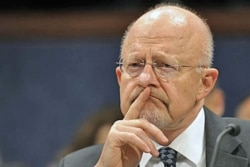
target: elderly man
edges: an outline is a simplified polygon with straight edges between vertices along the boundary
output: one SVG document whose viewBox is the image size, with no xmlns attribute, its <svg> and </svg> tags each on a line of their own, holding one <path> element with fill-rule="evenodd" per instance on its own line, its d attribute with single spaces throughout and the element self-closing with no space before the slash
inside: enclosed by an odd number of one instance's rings
<svg viewBox="0 0 250 167">
<path fill-rule="evenodd" d="M 114 123 L 107 137 L 105 144 L 83 149 L 64 158 L 61 162 L 61 167 L 134 167 L 138 166 L 143 167 L 154 167 L 158 166 L 175 167 L 202 167 L 209 166 L 216 138 L 221 131 L 226 128 L 227 124 L 232 122 L 240 125 L 242 132 L 239 136 L 233 137 L 226 135 L 219 149 L 216 166 L 235 167 L 249 167 L 250 151 L 250 123 L 240 121 L 231 119 L 224 119 L 217 116 L 203 106 L 205 98 L 213 88 L 218 76 L 218 70 L 211 68 L 213 56 L 213 41 L 211 32 L 206 22 L 194 13 L 184 8 L 177 6 L 165 4 L 161 4 L 147 12 L 134 22 L 128 29 L 123 39 L 119 65 L 116 69 L 117 78 L 120 88 L 120 105 L 124 118 Z"/>
</svg>

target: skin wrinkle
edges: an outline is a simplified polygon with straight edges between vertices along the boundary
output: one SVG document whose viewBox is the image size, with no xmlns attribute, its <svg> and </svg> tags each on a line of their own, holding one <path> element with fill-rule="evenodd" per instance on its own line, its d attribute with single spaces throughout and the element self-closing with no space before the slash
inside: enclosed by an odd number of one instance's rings
<svg viewBox="0 0 250 167">
<path fill-rule="evenodd" d="M 192 41 L 197 41 L 191 38 L 193 37 L 198 38 L 203 38 L 200 43 L 200 55 L 207 55 L 212 55 L 213 49 L 211 48 L 213 48 L 212 38 L 210 38 L 210 34 L 211 34 L 210 30 L 208 27 L 204 26 L 204 22 L 203 22 L 199 19 L 189 19 L 189 17 L 193 17 L 198 18 L 195 15 L 186 11 L 182 10 L 183 11 L 173 12 L 171 16 L 165 16 L 168 17 L 172 17 L 172 20 L 177 15 L 180 17 L 186 18 L 189 22 L 185 22 L 185 24 L 181 25 L 183 28 L 181 32 L 181 34 L 188 35 L 190 36 L 186 37 L 190 40 L 189 41 L 185 43 L 190 43 L 190 47 L 194 45 L 194 44 L 198 45 Z M 198 63 L 201 65 L 210 67 L 212 62 L 212 60 L 211 56 L 209 61 L 206 61 L 206 58 L 201 57 L 203 58 L 198 58 L 199 59 Z M 150 38 L 154 39 L 155 37 L 155 39 L 160 38 L 158 39 L 165 38 L 171 38 L 171 36 L 164 37 L 160 36 L 158 37 L 156 36 L 152 37 L 147 36 L 149 34 L 147 34 L 142 37 L 137 35 L 137 38 L 144 38 L 146 35 L 149 40 Z M 202 28 L 204 29 L 199 29 L 199 31 L 195 31 L 189 32 L 187 33 L 188 30 L 197 29 L 195 25 L 204 27 Z M 174 36 L 172 36 L 178 39 L 179 38 L 179 39 L 183 38 L 183 35 L 179 35 L 179 37 Z M 134 22 L 134 24 L 140 24 L 140 22 L 136 21 L 138 22 Z M 131 31 L 132 27 L 131 25 L 129 28 L 130 31 Z M 194 49 L 189 49 L 189 51 L 192 51 Z M 172 9 L 169 9 L 169 11 L 173 11 Z M 174 26 L 174 24 L 172 21 L 172 25 Z M 175 25 L 177 29 L 179 27 Z M 210 46 L 210 43 L 212 43 L 212 46 Z M 202 40 L 204 39 L 209 39 L 207 40 Z M 175 31 L 173 30 L 168 30 L 171 31 Z M 180 30 L 178 33 L 180 34 Z M 142 33 L 138 33 L 139 35 Z M 143 27 L 142 30 L 140 31 L 143 31 Z M 154 28 L 151 29 L 155 30 Z M 172 8 L 175 9 L 175 7 Z M 134 33 L 132 32 L 130 32 L 130 33 Z M 202 34 L 204 35 L 199 35 Z M 125 39 L 128 40 L 130 39 Z M 194 53 L 189 53 L 192 54 Z"/>
<path fill-rule="evenodd" d="M 151 88 L 151 91 L 150 96 L 154 97 L 161 101 L 167 108 L 168 106 L 168 100 L 164 97 L 167 95 L 163 95 L 161 92 L 157 92 L 154 88 Z M 132 104 L 138 97 L 144 89 L 145 88 L 140 87 L 134 90 L 136 91 L 136 92 L 132 94 L 131 100 L 132 98 L 130 105 L 132 105 Z"/>
<path fill-rule="evenodd" d="M 169 40 L 174 41 L 176 41 L 178 48 L 180 48 L 179 51 L 183 50 L 184 46 L 189 48 L 193 45 L 189 44 L 187 47 L 187 45 L 191 39 L 194 40 L 198 40 L 194 37 L 184 36 L 186 34 L 190 34 L 186 32 L 190 27 L 186 28 L 187 27 L 181 28 L 185 32 L 181 33 L 173 33 L 169 35 L 162 37 L 162 33 L 161 32 L 159 36 L 155 35 L 159 33 L 152 33 L 152 35 L 148 35 L 153 28 L 154 30 L 154 24 L 151 29 L 149 28 L 149 33 L 148 31 L 143 33 L 138 33 L 139 34 L 138 36 L 135 30 L 134 32 L 134 27 L 136 27 L 136 25 L 140 25 L 140 19 L 137 23 L 136 21 L 128 34 L 128 35 L 124 42 L 124 47 L 122 48 L 128 48 L 128 51 L 123 50 L 122 54 L 123 53 L 122 57 L 125 59 L 124 54 L 125 56 L 127 51 L 129 53 L 132 50 L 143 48 L 144 44 L 146 44 L 146 47 L 151 47 L 148 49 L 152 50 L 152 47 L 156 47 L 154 46 L 164 41 L 164 48 L 167 48 L 167 50 L 171 50 L 172 43 L 170 43 L 170 46 L 166 46 L 166 45 Z M 189 62 L 185 60 L 194 60 L 194 58 L 190 59 L 190 57 L 194 55 L 193 54 L 189 54 L 191 55 L 186 57 L 181 55 L 182 61 Z M 144 26 L 139 26 L 137 27 L 139 32 L 146 26 L 148 26 L 148 22 L 145 24 L 141 24 Z M 164 104 L 165 108 L 167 106 L 167 111 L 171 111 L 168 106 L 169 106 L 167 102 L 167 104 L 168 105 Z M 141 73 L 140 77 L 144 77 L 145 80 L 149 76 L 146 75 L 146 78 Z M 125 46 L 129 43 L 129 46 L 133 46 L 133 48 L 129 49 L 130 48 Z M 133 98 L 132 102 L 137 98 L 139 94 L 137 94 L 137 96 Z M 193 49 L 187 49 L 190 51 Z M 158 47 L 162 48 L 161 45 Z M 184 119 L 185 118 L 181 118 L 180 120 Z M 132 36 L 134 38 L 129 38 Z M 158 39 L 157 41 L 154 39 Z M 184 58 L 184 60 L 183 61 L 183 56 Z M 192 106 L 191 104 L 190 109 Z M 151 21 L 150 24 L 152 24 Z M 148 57 L 148 56 L 149 55 L 145 56 Z M 135 45 L 133 44 L 136 43 Z M 176 50 L 175 48 L 174 51 Z"/>
<path fill-rule="evenodd" d="M 142 153 L 149 153 L 156 158 L 160 155 L 157 149 L 153 144 L 153 141 L 163 146 L 167 146 L 193 122 L 202 108 L 204 103 L 204 99 L 211 91 L 218 77 L 218 71 L 213 68 L 202 68 L 202 73 L 192 69 L 183 68 L 179 70 L 178 75 L 171 76 L 166 82 L 156 76 L 153 70 L 153 66 L 148 64 L 144 68 L 141 74 L 135 77 L 131 77 L 126 71 L 121 71 L 120 67 L 116 67 L 116 75 L 120 90 L 120 105 L 124 118 L 112 126 L 103 148 L 100 159 L 98 161 L 96 167 L 110 166 L 125 167 L 138 166 Z M 212 57 L 212 35 L 206 24 L 197 16 L 185 9 L 169 5 L 166 5 L 155 8 L 139 17 L 128 29 L 123 38 L 120 57 L 125 61 L 134 56 L 139 57 L 147 63 L 151 63 L 157 60 L 162 60 L 159 54 L 164 52 L 164 57 L 175 60 L 182 65 L 205 65 L 210 66 L 210 58 Z M 177 16 L 182 15 L 186 23 L 184 24 L 177 24 L 182 21 Z M 205 55 L 203 50 L 207 50 L 210 55 Z M 158 14 L 150 15 L 157 10 Z M 168 10 L 175 11 L 169 14 Z M 177 17 L 175 21 L 174 17 Z"/>
<path fill-rule="evenodd" d="M 155 113 L 155 111 L 151 111 L 150 113 L 146 114 L 142 112 L 140 112 L 139 117 L 140 118 L 148 120 L 152 123 L 157 123 L 158 128 L 159 127 L 168 126 L 168 123 L 165 121 L 160 121 L 160 120 Z M 166 95 L 162 95 L 162 92 L 157 91 L 152 85 L 151 90 L 150 97 L 156 98 L 154 99 L 151 98 L 151 101 L 156 105 L 158 104 L 154 101 L 161 101 L 165 107 L 167 111 L 168 109 L 168 102 L 166 100 Z M 138 89 L 134 89 L 139 91 L 136 91 L 136 95 L 132 95 L 135 97 L 133 97 L 131 102 L 130 105 L 132 105 L 132 104 L 137 98 L 144 89 L 145 88 L 139 87 Z M 143 73 L 139 75 L 141 75 L 141 77 L 145 77 L 142 75 L 147 75 L 147 77 L 151 77 L 147 74 Z M 167 119 L 172 119 L 171 116 L 169 115 L 170 117 Z M 152 67 L 149 69 L 153 70 Z M 151 50 L 150 48 L 150 52 L 151 54 Z M 159 80 L 158 77 L 157 79 Z M 155 76 L 155 73 L 154 74 Z"/>
<path fill-rule="evenodd" d="M 166 43 L 163 47 L 162 45 L 163 48 L 160 49 L 162 49 L 166 52 L 164 53 L 168 55 L 174 54 L 178 59 L 181 59 L 177 57 L 182 57 L 183 61 L 182 59 L 183 62 L 187 62 L 187 60 L 191 61 L 193 62 L 187 65 L 195 65 L 199 64 L 194 61 L 197 59 L 193 58 L 191 59 L 188 55 L 187 57 L 183 57 L 182 54 L 186 54 L 187 53 L 178 52 L 174 51 L 176 52 L 171 51 L 171 47 L 170 49 Z M 152 39 L 146 38 L 138 38 L 141 40 L 135 40 L 135 42 L 131 42 L 131 44 L 137 43 L 146 44 L 146 46 L 147 46 L 158 47 L 156 46 L 151 46 L 153 45 L 157 45 L 152 41 L 157 41 L 157 43 L 160 43 L 166 40 L 159 41 L 161 40 L 154 40 L 159 38 L 150 38 Z M 180 37 L 179 39 L 174 38 L 175 37 L 169 38 L 171 37 L 167 37 L 163 39 L 169 39 L 173 40 L 175 39 L 175 41 L 180 41 L 182 42 L 179 42 L 178 47 L 179 48 L 182 50 L 182 49 L 185 45 L 187 48 L 187 43 L 190 43 L 190 39 L 191 41 L 193 37 L 188 38 L 188 41 L 183 41 L 184 37 Z M 193 45 L 189 45 L 189 52 L 190 52 L 189 55 L 191 56 L 195 54 L 191 52 L 192 49 L 190 47 Z M 136 45 L 130 50 L 134 50 L 132 49 L 137 47 Z M 177 64 L 185 64 L 181 62 Z M 162 46 L 158 46 L 159 47 L 161 47 Z M 137 37 L 136 39 L 138 39 Z M 123 55 L 122 57 L 124 57 Z"/>
</svg>

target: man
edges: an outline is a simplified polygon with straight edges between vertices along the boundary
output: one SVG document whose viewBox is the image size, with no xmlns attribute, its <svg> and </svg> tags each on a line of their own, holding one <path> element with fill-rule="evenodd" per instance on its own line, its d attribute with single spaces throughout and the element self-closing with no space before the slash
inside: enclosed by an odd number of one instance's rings
<svg viewBox="0 0 250 167">
<path fill-rule="evenodd" d="M 138 166 L 143 167 L 163 166 L 166 162 L 163 159 L 165 150 L 170 149 L 173 165 L 177 161 L 177 167 L 202 167 L 209 166 L 216 138 L 221 131 L 226 128 L 227 124 L 231 122 L 235 122 L 241 126 L 242 133 L 237 137 L 225 136 L 219 150 L 218 158 L 216 162 L 216 166 L 234 167 L 249 167 L 250 151 L 249 135 L 250 129 L 250 123 L 244 122 L 237 120 L 224 119 L 214 114 L 203 106 L 205 98 L 213 88 L 218 76 L 218 70 L 211 68 L 213 51 L 213 42 L 211 33 L 205 21 L 200 18 L 192 12 L 186 9 L 176 6 L 167 5 L 165 4 L 152 9 L 143 15 L 130 26 L 123 39 L 119 65 L 116 69 L 116 73 L 120 89 L 120 107 L 125 119 L 113 123 L 104 145 L 95 146 L 78 151 L 68 156 L 61 161 L 61 167 L 134 167 Z M 163 151 L 157 151 L 163 147 Z"/>
</svg>

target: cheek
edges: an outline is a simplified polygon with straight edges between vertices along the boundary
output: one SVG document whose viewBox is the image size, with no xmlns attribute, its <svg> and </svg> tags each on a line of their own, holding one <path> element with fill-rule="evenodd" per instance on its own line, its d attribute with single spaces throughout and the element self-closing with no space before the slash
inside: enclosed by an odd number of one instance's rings
<svg viewBox="0 0 250 167">
<path fill-rule="evenodd" d="M 198 73 L 194 73 L 194 75 L 189 74 L 189 77 L 187 77 L 182 81 L 180 83 L 179 88 L 182 88 L 180 93 L 184 95 L 185 96 L 188 101 L 189 99 L 194 101 L 196 100 L 196 96 L 197 96 L 200 85 L 200 77 L 199 75 L 195 75 L 196 74 Z"/>
<path fill-rule="evenodd" d="M 132 90 L 132 86 L 131 85 L 130 87 L 131 83 L 128 79 L 121 79 L 120 86 L 120 94 L 121 100 L 124 99 L 128 98 L 128 96 Z"/>
<path fill-rule="evenodd" d="M 187 81 L 187 80 L 183 82 L 174 83 L 170 85 L 167 91 L 170 100 L 169 105 L 169 111 L 171 116 L 175 119 L 179 118 L 185 114 L 185 112 L 189 111 L 190 109 L 194 104 L 196 100 L 196 85 L 190 84 L 185 84 L 188 83 L 194 83 L 191 81 Z"/>
<path fill-rule="evenodd" d="M 125 115 L 128 110 L 129 109 L 132 98 L 131 95 L 136 86 L 136 83 L 131 79 L 126 78 L 122 78 L 120 84 L 120 103 L 121 109 L 123 114 Z"/>
</svg>

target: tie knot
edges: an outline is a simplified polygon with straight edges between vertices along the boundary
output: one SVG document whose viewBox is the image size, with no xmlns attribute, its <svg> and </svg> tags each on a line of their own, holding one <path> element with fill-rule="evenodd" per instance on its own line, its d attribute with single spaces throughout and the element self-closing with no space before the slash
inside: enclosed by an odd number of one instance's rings
<svg viewBox="0 0 250 167">
<path fill-rule="evenodd" d="M 164 167 L 176 167 L 176 163 L 177 151 L 176 151 L 173 149 L 169 147 L 163 147 L 159 149 L 159 157 L 164 164 Z"/>
</svg>

